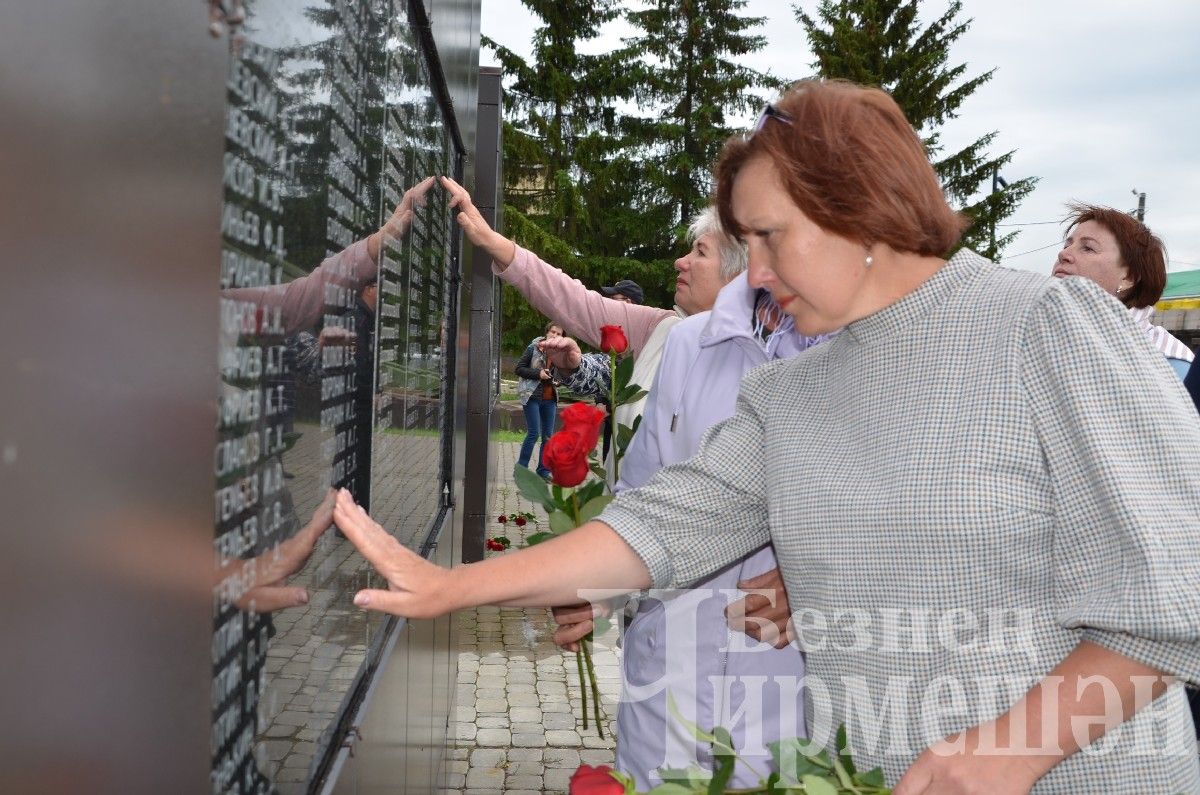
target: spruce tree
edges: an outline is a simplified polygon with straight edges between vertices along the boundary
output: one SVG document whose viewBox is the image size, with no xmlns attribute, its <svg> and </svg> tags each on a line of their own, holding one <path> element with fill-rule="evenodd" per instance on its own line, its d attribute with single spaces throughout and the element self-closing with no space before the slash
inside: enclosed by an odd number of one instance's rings
<svg viewBox="0 0 1200 795">
<path fill-rule="evenodd" d="M 713 187 L 711 170 L 726 139 L 735 132 L 730 116 L 753 113 L 763 101 L 753 88 L 778 88 L 779 81 L 738 63 L 738 59 L 765 46 L 765 37 L 750 33 L 766 19 L 740 15 L 746 0 L 648 0 L 643 9 L 629 12 L 628 21 L 640 32 L 625 42 L 643 57 L 636 70 L 638 104 L 652 109 L 649 115 L 626 117 L 623 127 L 631 140 L 640 141 L 651 192 L 644 210 L 657 234 L 645 248 L 664 256 L 678 248 L 678 236 L 697 209 L 707 204 Z"/>
<path fill-rule="evenodd" d="M 647 229 L 653 222 L 644 217 L 646 176 L 621 132 L 615 106 L 631 97 L 636 74 L 628 68 L 633 57 L 627 47 L 600 54 L 583 54 L 578 51 L 599 34 L 601 27 L 621 14 L 617 0 L 521 0 L 537 18 L 529 61 L 485 36 L 484 43 L 495 50 L 506 75 L 503 144 L 505 171 L 504 231 L 508 236 L 594 288 L 626 277 L 638 280 L 646 290 L 648 302 L 669 306 L 670 263 L 647 261 Z M 523 350 L 529 339 L 540 333 L 545 321 L 515 290 L 504 291 L 503 347 L 512 352 Z"/>
<path fill-rule="evenodd" d="M 495 50 L 506 74 L 504 143 L 505 193 L 508 203 L 553 236 L 576 243 L 590 213 L 583 188 L 594 178 L 595 164 L 612 155 L 615 121 L 612 107 L 629 85 L 621 68 L 622 53 L 580 54 L 580 45 L 594 39 L 604 25 L 620 13 L 615 0 L 521 0 L 540 22 L 533 34 L 532 57 L 528 63 L 511 50 L 485 37 L 483 42 Z"/>
<path fill-rule="evenodd" d="M 878 86 L 890 93 L 922 137 L 947 197 L 974 221 L 961 243 L 995 260 L 1016 235 L 1016 231 L 994 237 L 996 225 L 1012 214 L 1021 201 L 1037 185 L 1035 176 L 1017 180 L 996 191 L 995 177 L 1010 163 L 1013 151 L 992 157 L 987 152 L 998 132 L 989 132 L 958 151 L 946 152 L 940 136 L 940 126 L 959 116 L 962 103 L 993 76 L 995 69 L 968 78 L 966 64 L 950 65 L 950 47 L 968 30 L 971 19 L 960 20 L 961 2 L 954 0 L 940 17 L 922 29 L 918 19 L 918 0 L 820 0 L 815 19 L 795 4 L 792 8 L 806 32 L 817 59 L 814 65 L 821 77 L 847 79 L 860 84 Z"/>
</svg>

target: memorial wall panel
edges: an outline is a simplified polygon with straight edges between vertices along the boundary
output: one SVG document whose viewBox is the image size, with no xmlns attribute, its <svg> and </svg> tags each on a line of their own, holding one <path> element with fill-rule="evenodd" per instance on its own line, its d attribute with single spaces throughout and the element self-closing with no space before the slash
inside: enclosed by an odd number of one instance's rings
<svg viewBox="0 0 1200 795">
<path fill-rule="evenodd" d="M 453 341 L 452 223 L 444 194 L 428 177 L 453 173 L 457 153 L 407 0 L 311 0 L 305 5 L 261 0 L 246 3 L 247 20 L 231 43 L 224 159 L 218 408 L 214 503 L 217 580 L 213 598 L 212 791 L 305 793 L 342 737 L 340 722 L 359 691 L 388 623 L 353 606 L 352 595 L 365 587 L 386 587 L 345 538 L 329 527 L 334 489 L 345 488 L 406 546 L 419 549 L 445 506 L 451 380 L 445 348 Z"/>
</svg>

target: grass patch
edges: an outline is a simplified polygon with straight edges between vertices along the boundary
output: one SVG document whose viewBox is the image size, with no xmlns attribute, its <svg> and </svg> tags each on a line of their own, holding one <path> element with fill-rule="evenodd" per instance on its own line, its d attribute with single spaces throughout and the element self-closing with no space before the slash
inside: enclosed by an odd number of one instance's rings
<svg viewBox="0 0 1200 795">
<path fill-rule="evenodd" d="M 519 443 L 524 440 L 526 432 L 522 430 L 518 431 L 514 430 L 494 429 L 490 434 L 491 441 L 508 443 L 515 442 Z M 435 429 L 419 429 L 387 428 L 381 432 L 388 434 L 411 436 L 439 436 L 439 431 Z"/>
<path fill-rule="evenodd" d="M 491 440 L 498 442 L 522 442 L 527 432 L 523 431 L 496 429 L 491 432 Z"/>
</svg>

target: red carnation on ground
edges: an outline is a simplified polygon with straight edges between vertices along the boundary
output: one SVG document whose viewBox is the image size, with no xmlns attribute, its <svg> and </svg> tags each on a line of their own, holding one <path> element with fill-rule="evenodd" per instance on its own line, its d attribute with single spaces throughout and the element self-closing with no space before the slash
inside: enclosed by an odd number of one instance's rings
<svg viewBox="0 0 1200 795">
<path fill-rule="evenodd" d="M 604 352 L 608 353 L 623 354 L 628 348 L 629 342 L 621 325 L 605 325 L 600 327 L 601 337 L 599 348 Z"/>
<path fill-rule="evenodd" d="M 626 787 L 612 776 L 612 768 L 605 765 L 594 767 L 583 763 L 571 777 L 569 791 L 570 795 L 623 795 Z"/>
</svg>

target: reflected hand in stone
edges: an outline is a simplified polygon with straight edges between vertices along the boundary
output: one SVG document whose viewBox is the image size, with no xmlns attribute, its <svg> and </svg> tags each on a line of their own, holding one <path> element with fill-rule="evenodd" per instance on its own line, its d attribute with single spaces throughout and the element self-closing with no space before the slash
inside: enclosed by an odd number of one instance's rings
<svg viewBox="0 0 1200 795">
<path fill-rule="evenodd" d="M 501 270 L 505 269 L 515 259 L 516 247 L 512 241 L 493 230 L 474 205 L 467 190 L 450 178 L 443 176 L 441 180 L 442 185 L 451 196 L 450 208 L 457 211 L 456 221 L 473 244 L 482 248 L 490 255 Z"/>
<path fill-rule="evenodd" d="M 342 347 L 349 348 L 349 355 L 353 357 L 355 352 L 357 336 L 355 332 L 340 326 L 326 326 L 321 329 L 318 339 L 319 348 L 332 347 Z"/>
<path fill-rule="evenodd" d="M 258 613 L 267 613 L 284 608 L 305 605 L 309 601 L 305 587 L 284 586 L 283 582 L 302 568 L 311 556 L 321 535 L 332 526 L 336 492 L 330 489 L 322 502 L 315 510 L 309 522 L 291 537 L 254 559 L 256 585 L 234 603 L 240 609 Z"/>
<path fill-rule="evenodd" d="M 555 631 L 553 637 L 555 644 L 567 651 L 574 652 L 579 650 L 578 642 L 594 630 L 594 617 L 598 615 L 604 617 L 610 616 L 612 611 L 611 605 L 606 602 L 595 604 L 584 602 L 577 604 L 552 608 L 552 615 L 558 627 Z"/>
<path fill-rule="evenodd" d="M 576 341 L 568 337 L 557 337 L 545 339 L 538 343 L 538 349 L 545 355 L 548 362 L 553 366 L 566 370 L 573 370 L 579 368 L 582 358 L 582 353 Z"/>
<path fill-rule="evenodd" d="M 780 648 L 785 647 L 792 637 L 792 628 L 790 622 L 790 607 L 780 571 L 777 567 L 760 575 L 738 582 L 738 589 L 751 592 L 743 599 L 729 605 L 725 611 L 728 625 L 735 631 L 741 631 L 753 638 Z"/>
<path fill-rule="evenodd" d="M 388 590 L 366 589 L 358 592 L 354 599 L 355 604 L 365 609 L 385 612 L 409 618 L 430 618 L 448 612 L 448 606 L 442 602 L 447 590 L 447 570 L 429 562 L 405 547 L 371 518 L 362 507 L 356 504 L 349 491 L 342 489 L 337 494 L 333 521 L 362 554 L 387 581 Z"/>
<path fill-rule="evenodd" d="M 233 37 L 239 36 L 239 28 L 245 22 L 246 16 L 243 0 L 209 0 L 209 32 L 215 38 L 219 38 L 226 26 Z"/>
<path fill-rule="evenodd" d="M 344 346 L 353 344 L 356 334 L 352 331 L 343 327 L 337 326 L 326 326 L 321 329 L 318 339 L 320 346 Z"/>
<path fill-rule="evenodd" d="M 411 226 L 416 210 L 426 205 L 428 192 L 435 185 L 435 176 L 426 178 L 409 189 L 404 193 L 392 214 L 378 231 L 367 238 L 368 254 L 371 259 L 378 259 L 384 243 L 403 239 Z"/>
</svg>

